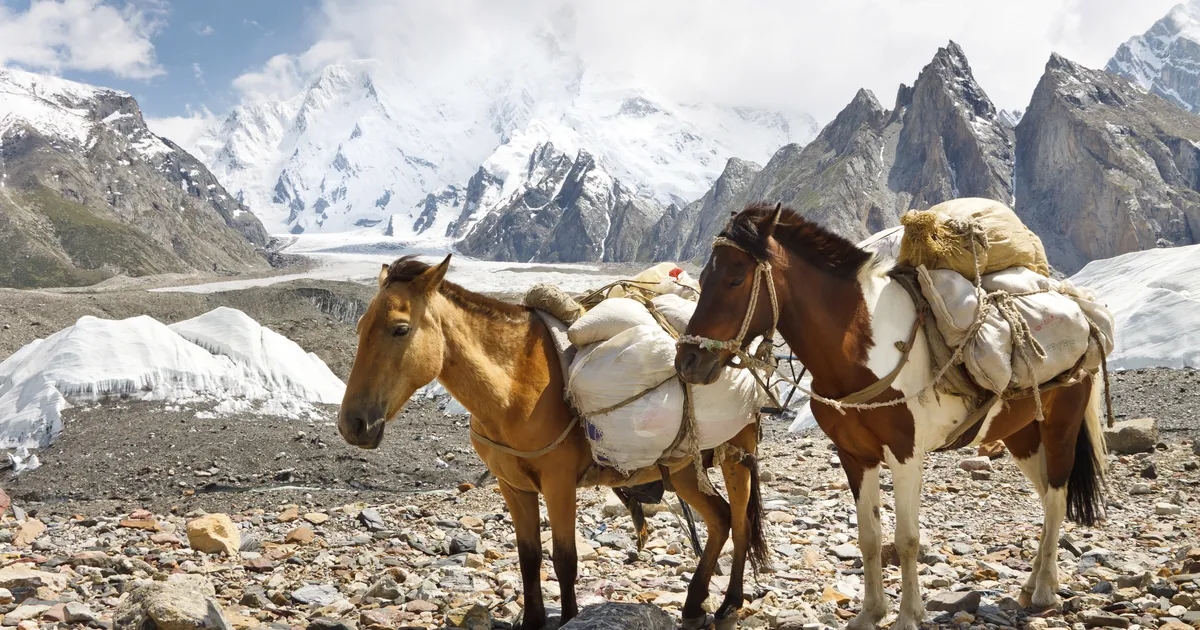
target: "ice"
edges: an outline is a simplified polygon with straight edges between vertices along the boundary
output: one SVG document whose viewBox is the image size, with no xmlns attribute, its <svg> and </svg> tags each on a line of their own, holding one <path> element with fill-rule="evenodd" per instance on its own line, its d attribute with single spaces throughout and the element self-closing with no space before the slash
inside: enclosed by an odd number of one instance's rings
<svg viewBox="0 0 1200 630">
<path fill-rule="evenodd" d="M 1117 325 L 1115 347 L 1107 361 L 1111 369 L 1133 369 L 1147 367 L 1200 368 L 1200 244 L 1182 247 L 1162 248 L 1130 253 L 1118 257 L 1091 262 L 1069 280 L 1075 284 L 1093 289 L 1113 314 Z"/>
<path fill-rule="evenodd" d="M 62 411 L 75 403 L 114 399 L 216 402 L 215 414 L 249 411 L 297 418 L 314 413 L 313 403 L 338 403 L 345 387 L 320 359 L 235 309 L 221 308 L 170 327 L 146 315 L 115 321 L 85 315 L 72 326 L 23 347 L 0 364 L 0 448 L 45 447 L 63 430 Z"/>
</svg>

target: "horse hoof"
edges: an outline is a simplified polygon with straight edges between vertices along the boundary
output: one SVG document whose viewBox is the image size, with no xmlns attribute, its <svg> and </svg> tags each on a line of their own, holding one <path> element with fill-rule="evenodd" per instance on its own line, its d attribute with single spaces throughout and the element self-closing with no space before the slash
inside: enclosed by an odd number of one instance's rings
<svg viewBox="0 0 1200 630">
<path fill-rule="evenodd" d="M 737 630 L 739 619 L 739 613 L 735 610 L 726 616 L 715 619 L 715 630 Z"/>
<path fill-rule="evenodd" d="M 681 630 L 704 630 L 710 628 L 713 623 L 714 617 L 710 614 L 706 614 L 702 616 L 694 618 L 686 618 L 682 620 Z"/>
</svg>

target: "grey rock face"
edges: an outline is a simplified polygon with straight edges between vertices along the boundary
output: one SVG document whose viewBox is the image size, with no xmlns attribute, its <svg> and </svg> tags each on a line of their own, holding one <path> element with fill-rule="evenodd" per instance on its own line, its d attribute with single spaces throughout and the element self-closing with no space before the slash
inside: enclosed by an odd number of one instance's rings
<svg viewBox="0 0 1200 630">
<path fill-rule="evenodd" d="M 1154 247 L 1191 244 L 1200 241 L 1200 119 L 1153 95 L 1144 93 L 1119 76 L 1086 68 L 1053 54 L 1036 89 L 1029 108 L 1016 129 L 1018 151 L 1016 161 L 1016 212 L 1043 239 L 1052 266 L 1071 274 L 1091 260 Z"/>
<path fill-rule="evenodd" d="M 154 136 L 145 125 L 137 102 L 125 93 L 96 89 L 89 95 L 67 92 L 43 96 L 72 116 L 83 110 L 88 137 L 81 142 L 38 124 L 22 121 L 5 126 L 0 136 L 0 175 L 6 190 L 0 197 L 0 248 L 7 253 L 0 259 L 0 286 L 31 287 L 89 284 L 117 274 L 140 275 L 198 269 L 242 272 L 268 267 L 262 248 L 269 239 L 261 223 L 235 198 L 230 196 L 201 163 L 170 141 Z M 13 77 L 17 71 L 0 70 L 0 84 Z"/>
<path fill-rule="evenodd" d="M 863 89 L 808 146 L 788 145 L 780 149 L 761 170 L 748 163 L 732 163 L 705 197 L 674 214 L 668 212 L 651 233 L 653 241 L 642 252 L 648 260 L 684 259 L 698 261 L 708 256 L 712 236 L 719 232 L 731 214 L 756 201 L 780 202 L 842 235 L 857 239 L 899 223 L 900 214 L 912 208 L 925 208 L 958 196 L 984 196 L 1011 203 L 1013 133 L 975 80 L 962 49 L 952 41 L 922 71 L 913 87 L 900 86 L 894 109 L 886 111 L 871 92 Z M 666 233 L 679 232 L 683 246 L 668 245 Z"/>
<path fill-rule="evenodd" d="M 1105 71 L 1123 76 L 1151 92 L 1190 112 L 1200 113 L 1200 43 L 1196 39 L 1196 26 L 1200 24 L 1200 2 L 1193 1 L 1175 6 L 1163 19 L 1157 22 L 1143 35 L 1133 37 L 1121 45 L 1105 67 Z"/>
</svg>

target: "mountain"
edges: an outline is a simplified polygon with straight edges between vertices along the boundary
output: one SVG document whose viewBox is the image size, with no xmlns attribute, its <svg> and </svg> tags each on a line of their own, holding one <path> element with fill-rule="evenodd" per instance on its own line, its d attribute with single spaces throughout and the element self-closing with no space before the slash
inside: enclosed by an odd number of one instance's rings
<svg viewBox="0 0 1200 630">
<path fill-rule="evenodd" d="M 744 107 L 680 103 L 625 80 L 592 71 L 570 50 L 570 38 L 542 31 L 512 61 L 489 60 L 459 76 L 410 76 L 404 67 L 375 60 L 362 60 L 330 65 L 318 73 L 298 95 L 283 101 L 249 100 L 236 107 L 222 123 L 204 134 L 197 148 L 214 173 L 274 231 L 337 231 L 372 228 L 400 239 L 451 242 L 463 239 L 492 212 L 513 212 L 527 188 L 541 188 L 540 175 L 528 172 L 531 159 L 549 145 L 572 162 L 592 160 L 591 173 L 601 172 L 621 183 L 620 198 L 634 198 L 646 209 L 686 203 L 702 195 L 732 156 L 763 160 L 784 143 L 809 141 L 818 129 L 811 117 Z M 471 251 L 482 251 L 480 234 L 468 240 Z M 527 250 L 510 244 L 496 250 Z"/>
<path fill-rule="evenodd" d="M 778 201 L 848 237 L 859 239 L 898 222 L 901 214 L 911 208 L 925 208 L 954 197 L 979 196 L 1008 201 L 1012 199 L 1013 133 L 975 80 L 961 47 L 952 42 L 939 50 L 911 87 L 900 85 L 893 110 L 885 110 L 870 91 L 863 89 L 808 145 L 789 144 L 778 150 L 761 170 L 749 163 L 731 163 L 725 173 L 703 198 L 675 213 L 665 213 L 651 233 L 658 239 L 669 233 L 687 234 L 679 248 L 649 242 L 641 253 L 648 260 L 686 259 L 695 260 L 706 258 L 713 238 L 731 215 L 749 202 L 759 200 Z"/>
<path fill-rule="evenodd" d="M 1121 75 L 1143 88 L 1190 112 L 1200 113 L 1200 0 L 1191 0 L 1177 6 L 1142 35 L 1133 37 L 1120 46 L 1105 68 L 1108 72 Z"/>
<path fill-rule="evenodd" d="M 0 253 L 0 286 L 30 287 L 90 284 L 116 274 L 138 275 L 199 270 L 249 271 L 268 267 L 261 250 L 269 238 L 258 219 L 225 191 L 205 166 L 167 139 L 157 137 L 147 129 L 136 101 L 129 94 L 12 69 L 0 69 Z"/>
<path fill-rule="evenodd" d="M 1052 266 L 1070 274 L 1089 261 L 1156 247 L 1200 243 L 1200 125 L 1200 119 L 1157 96 L 1142 91 L 1120 76 L 1083 67 L 1055 54 L 1050 59 L 1023 118 L 1016 128 L 1016 210 L 1023 220 L 1043 238 Z"/>
</svg>

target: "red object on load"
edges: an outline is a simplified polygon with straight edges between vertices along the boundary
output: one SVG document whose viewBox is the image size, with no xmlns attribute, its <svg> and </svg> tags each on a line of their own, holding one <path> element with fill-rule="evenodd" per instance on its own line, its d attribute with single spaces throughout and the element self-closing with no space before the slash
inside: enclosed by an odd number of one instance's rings
<svg viewBox="0 0 1200 630">
<path fill-rule="evenodd" d="M 677 267 L 670 272 L 669 271 L 669 276 L 677 279 L 683 273 L 683 269 Z"/>
</svg>

